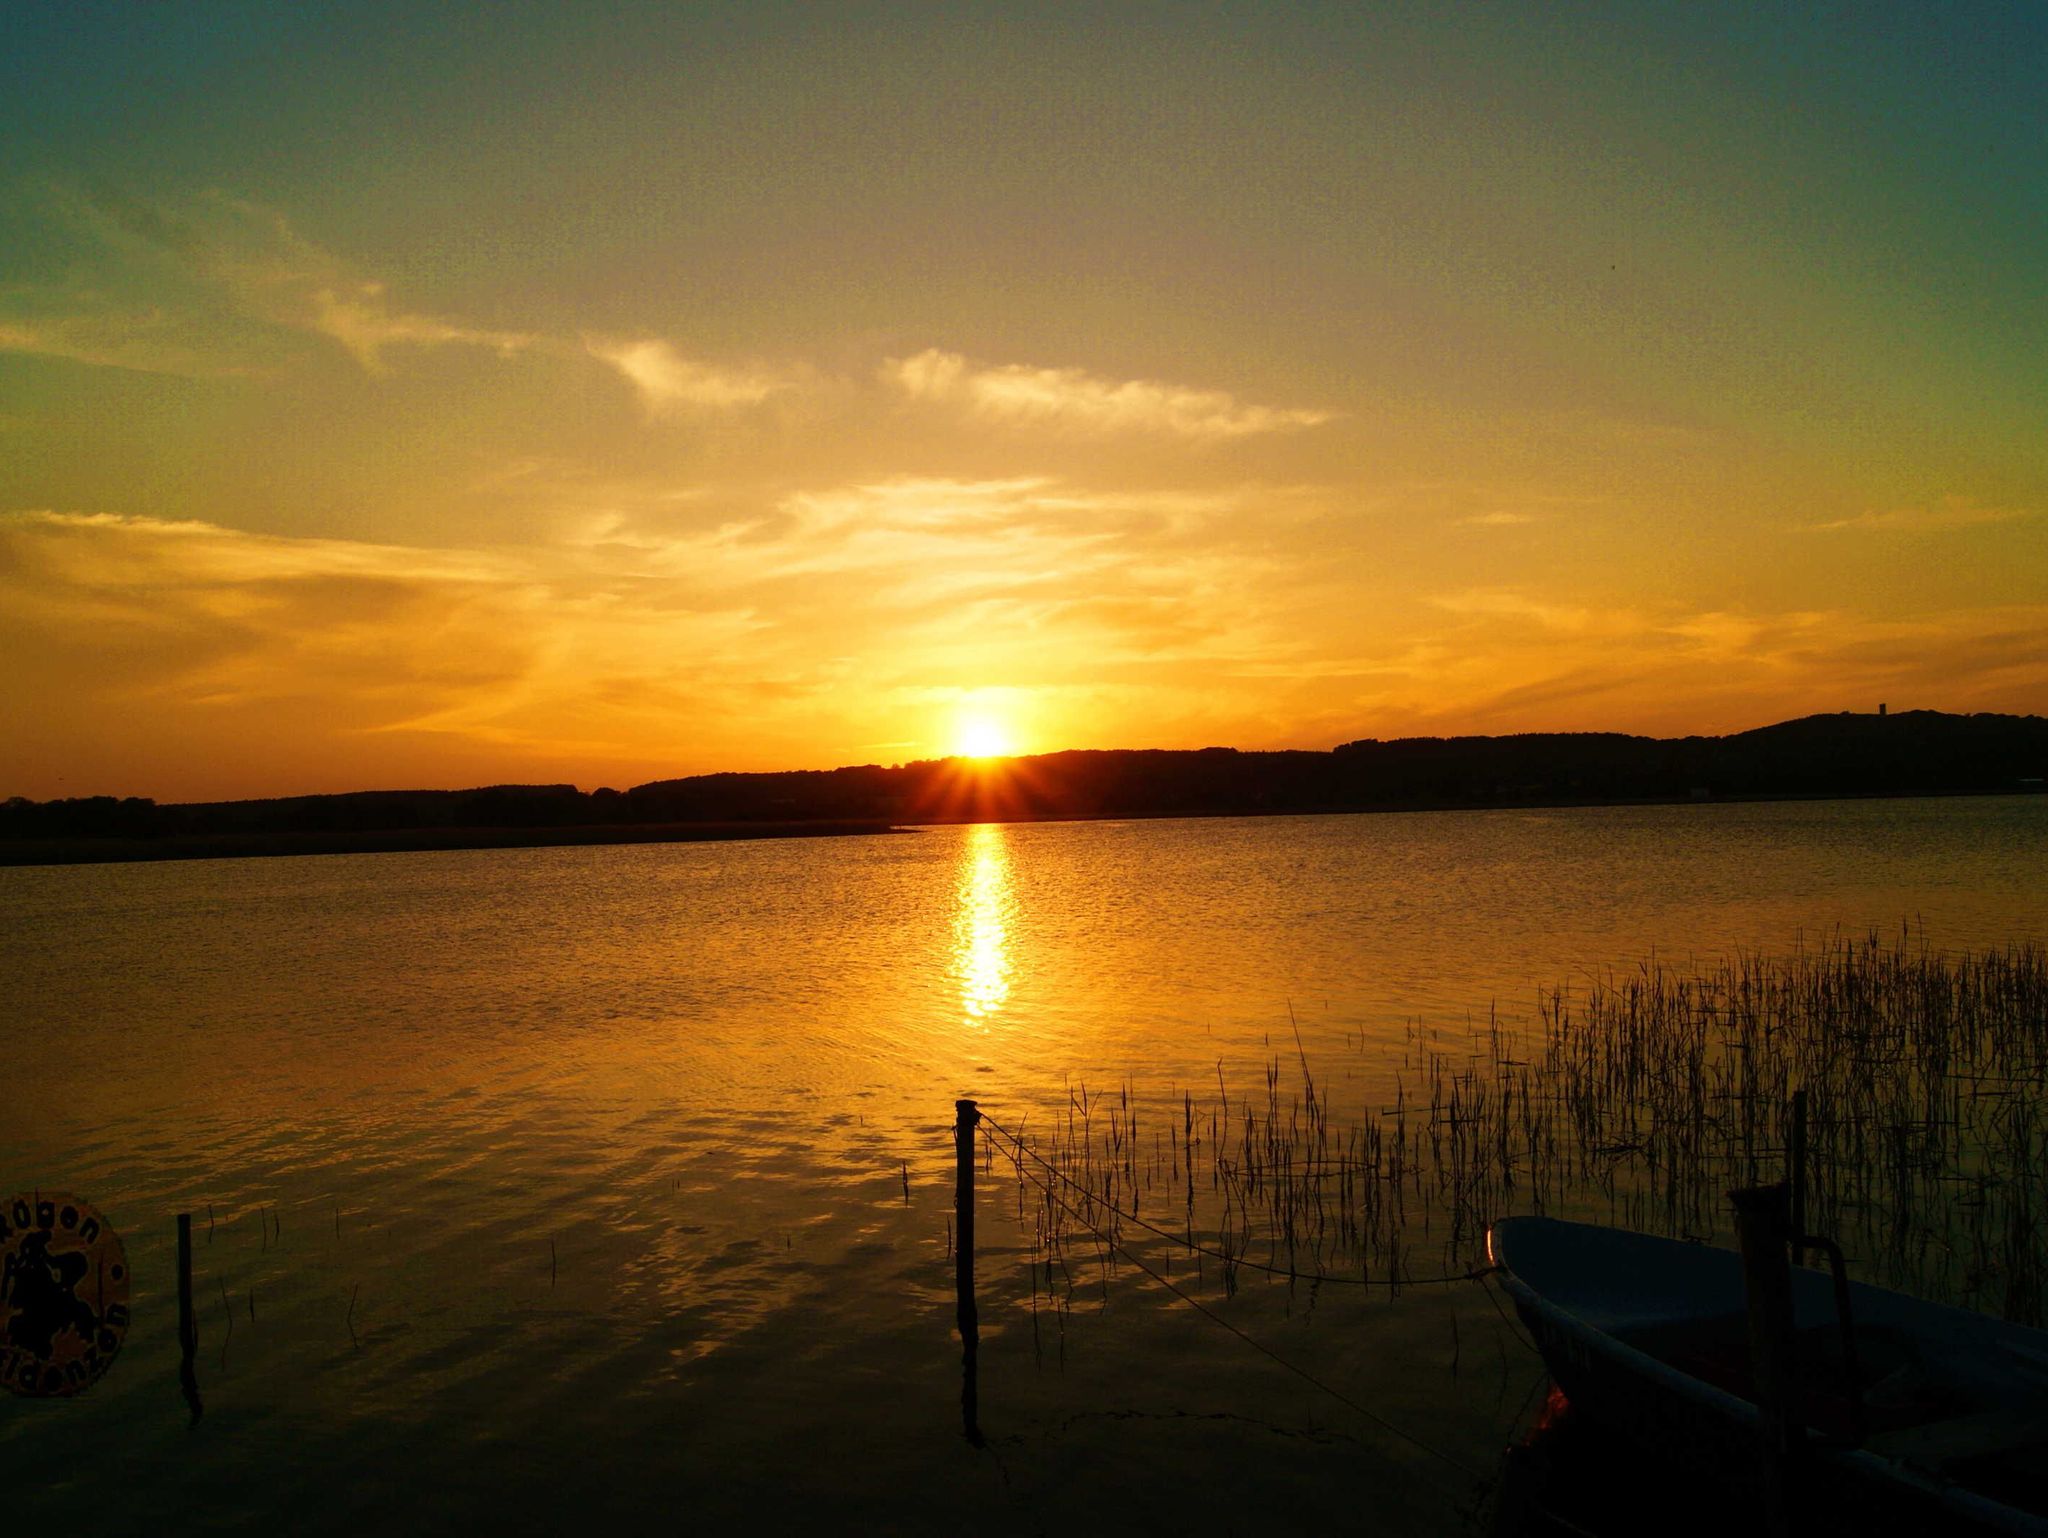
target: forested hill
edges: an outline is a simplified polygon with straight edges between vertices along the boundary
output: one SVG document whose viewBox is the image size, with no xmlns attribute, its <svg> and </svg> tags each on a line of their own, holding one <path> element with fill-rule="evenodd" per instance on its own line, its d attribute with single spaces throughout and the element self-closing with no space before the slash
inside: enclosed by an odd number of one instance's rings
<svg viewBox="0 0 2048 1538">
<path fill-rule="evenodd" d="M 1818 715 L 1727 737 L 1653 738 L 1587 733 L 1353 741 L 1328 752 L 1250 752 L 1231 749 L 1070 751 L 1009 760 L 993 773 L 953 760 L 808 772 L 712 775 L 651 783 L 630 794 L 658 797 L 679 816 L 882 816 L 912 821 L 988 816 L 1030 818 L 1208 814 L 1803 796 L 1973 793 L 2037 789 L 2048 768 L 2048 718 L 1918 711 L 1893 715 Z"/>
<path fill-rule="evenodd" d="M 1663 739 L 1592 733 L 1353 741 L 1329 751 L 1251 752 L 1231 749 L 1070 751 L 985 763 L 955 759 L 818 771 L 713 774 L 584 793 L 569 785 L 493 787 L 466 791 L 383 791 L 251 801 L 159 805 L 140 798 L 98 797 L 39 803 L 17 798 L 0 805 L 0 842 L 109 839 L 136 846 L 157 839 L 270 840 L 289 853 L 295 838 L 337 849 L 351 837 L 403 831 L 503 830 L 507 836 L 362 843 L 359 847 L 440 847 L 455 843 L 605 841 L 631 828 L 685 838 L 690 827 L 836 822 L 847 832 L 889 822 L 1290 812 L 1780 797 L 2039 791 L 2048 772 L 2048 718 L 1918 711 L 1891 715 L 1817 715 L 1731 736 Z"/>
</svg>

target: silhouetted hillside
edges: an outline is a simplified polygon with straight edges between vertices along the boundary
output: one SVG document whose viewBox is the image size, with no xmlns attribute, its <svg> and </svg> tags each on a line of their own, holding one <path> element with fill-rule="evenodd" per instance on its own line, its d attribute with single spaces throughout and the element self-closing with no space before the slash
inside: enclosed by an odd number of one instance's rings
<svg viewBox="0 0 2048 1538">
<path fill-rule="evenodd" d="M 1369 740 L 1341 745 L 1335 753 L 1353 760 L 1359 783 L 1395 801 L 1438 798 L 1467 803 L 1561 800 L 1740 798 L 1784 796 L 1972 793 L 2020 789 L 2026 780 L 2041 778 L 2048 758 L 2048 719 L 1984 714 L 1969 717 L 1918 710 L 1897 715 L 1838 714 L 1807 717 L 1725 737 L 1644 738 L 1613 734 L 1531 734 L 1492 738 Z"/>
<path fill-rule="evenodd" d="M 1920 711 L 1891 715 L 1812 716 L 1726 737 L 1661 739 L 1594 733 L 1353 741 L 1328 752 L 1241 752 L 1236 749 L 1067 751 L 994 762 L 951 759 L 817 771 L 712 774 L 584 793 L 569 785 L 488 787 L 461 791 L 384 791 L 265 800 L 162 805 L 140 798 L 94 797 L 38 803 L 17 798 L 0 805 L 0 862 L 381 848 L 426 848 L 877 830 L 890 823 L 1329 811 L 1735 798 L 1989 793 L 2039 789 L 2048 771 L 2048 718 Z"/>
<path fill-rule="evenodd" d="M 1660 739 L 1596 733 L 1354 741 L 1328 752 L 1152 751 L 1069 751 L 1010 760 L 992 771 L 956 759 L 818 772 L 705 776 L 646 784 L 627 794 L 667 807 L 673 816 L 877 816 L 907 821 L 1286 812 L 1785 796 L 1974 793 L 2020 790 L 2048 773 L 2048 718 L 1913 712 L 1896 715 L 1820 715 L 1727 737 Z"/>
</svg>

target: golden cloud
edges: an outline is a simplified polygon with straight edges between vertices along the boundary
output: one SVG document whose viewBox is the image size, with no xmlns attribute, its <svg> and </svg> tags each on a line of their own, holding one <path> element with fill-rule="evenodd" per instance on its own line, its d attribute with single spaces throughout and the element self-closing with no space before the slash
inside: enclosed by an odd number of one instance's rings
<svg viewBox="0 0 2048 1538">
<path fill-rule="evenodd" d="M 624 341 L 589 338 L 584 343 L 589 354 L 614 368 L 633 385 L 650 416 L 697 410 L 715 411 L 757 405 L 793 383 L 793 379 L 765 373 L 726 369 L 682 356 L 669 343 L 656 339 Z"/>
<path fill-rule="evenodd" d="M 961 406 L 982 420 L 1009 425 L 1038 425 L 1089 433 L 1143 432 L 1215 441 L 1312 428 L 1334 419 L 1334 412 L 1276 408 L 1242 403 L 1226 392 L 1191 388 L 1146 380 L 1111 381 L 1078 369 L 1009 365 L 975 368 L 963 355 L 928 349 L 911 357 L 887 360 L 880 371 L 884 381 L 915 401 Z"/>
</svg>

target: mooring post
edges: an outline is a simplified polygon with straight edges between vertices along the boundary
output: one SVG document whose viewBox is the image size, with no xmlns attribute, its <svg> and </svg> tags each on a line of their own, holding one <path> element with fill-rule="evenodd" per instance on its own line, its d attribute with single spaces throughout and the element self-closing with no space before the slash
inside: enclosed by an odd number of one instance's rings
<svg viewBox="0 0 2048 1538">
<path fill-rule="evenodd" d="M 180 1378 L 181 1388 L 191 1412 L 191 1424 L 196 1425 L 203 1412 L 196 1376 L 195 1358 L 198 1340 L 192 1295 L 191 1264 L 191 1218 L 189 1213 L 179 1213 L 176 1220 L 177 1246 L 178 1325 L 181 1356 Z"/>
<path fill-rule="evenodd" d="M 1792 1484 L 1803 1433 L 1797 1409 L 1796 1345 L 1789 1251 L 1791 1235 L 1786 1184 L 1732 1190 L 1745 1286 L 1750 1356 L 1761 1437 L 1766 1520 L 1771 1534 L 1789 1534 L 1792 1529 Z"/>
<path fill-rule="evenodd" d="M 1794 1092 L 1791 1103 L 1791 1124 L 1789 1138 L 1789 1178 L 1791 1193 L 1790 1239 L 1792 1266 L 1804 1265 L 1807 1218 L 1806 1206 L 1807 1116 L 1808 1092 L 1802 1088 Z"/>
<path fill-rule="evenodd" d="M 973 1098 L 956 1100 L 956 1278 L 957 1322 L 962 1344 L 963 1381 L 962 1396 L 963 1425 L 968 1441 L 979 1448 L 982 1438 L 978 1422 L 977 1365 L 978 1343 L 978 1317 L 974 1294 L 974 1189 L 975 1135 L 981 1115 Z"/>
</svg>

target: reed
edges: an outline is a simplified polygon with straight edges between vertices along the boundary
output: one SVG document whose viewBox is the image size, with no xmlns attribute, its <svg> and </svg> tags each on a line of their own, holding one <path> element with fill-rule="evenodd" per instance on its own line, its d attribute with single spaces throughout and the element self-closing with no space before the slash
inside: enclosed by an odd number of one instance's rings
<svg viewBox="0 0 2048 1538">
<path fill-rule="evenodd" d="M 1390 1096 L 1348 1118 L 1335 1114 L 1295 1029 L 1295 1055 L 1269 1059 L 1257 1092 L 1232 1094 L 1219 1064 L 1214 1096 L 1187 1087 L 1149 1105 L 1126 1084 L 1107 1094 L 1076 1083 L 1048 1126 L 1017 1129 L 1010 1153 L 1035 1309 L 1039 1285 L 1062 1310 L 1084 1295 L 1091 1267 L 1106 1301 L 1120 1246 L 1193 1267 L 1198 1280 L 1235 1295 L 1249 1271 L 1290 1282 L 1354 1281 L 1391 1288 L 1463 1274 L 1482 1262 L 1486 1224 L 1508 1213 L 1553 1213 L 1714 1242 L 1729 1235 L 1725 1192 L 1783 1174 L 1792 1091 L 1808 1090 L 1809 1223 L 1843 1245 L 1866 1279 L 2038 1325 L 2042 1320 L 2048 1237 L 2038 1216 L 2048 1162 L 2048 953 L 2026 943 L 1961 954 L 1929 950 L 1903 930 L 1682 969 L 1659 963 L 1544 992 L 1526 1029 L 1493 1016 L 1456 1037 L 1412 1027 L 1402 1041 Z"/>
</svg>

